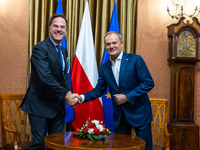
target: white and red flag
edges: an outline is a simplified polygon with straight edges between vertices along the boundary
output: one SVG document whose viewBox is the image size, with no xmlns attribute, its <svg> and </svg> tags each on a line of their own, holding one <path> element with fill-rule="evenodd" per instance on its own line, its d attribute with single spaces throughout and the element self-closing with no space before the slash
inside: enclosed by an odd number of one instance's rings
<svg viewBox="0 0 200 150">
<path fill-rule="evenodd" d="M 98 79 L 98 72 L 95 53 L 93 37 L 91 25 L 88 1 L 86 1 L 86 3 L 82 21 L 81 27 L 77 44 L 76 51 L 75 55 L 71 72 L 71 77 L 73 93 L 82 94 L 89 91 L 95 87 Z M 81 129 L 82 125 L 90 118 L 92 120 L 94 119 L 102 121 L 104 120 L 102 103 L 100 99 L 95 99 L 95 100 L 81 104 L 75 106 L 75 119 L 71 122 L 75 130 L 80 129 Z"/>
</svg>

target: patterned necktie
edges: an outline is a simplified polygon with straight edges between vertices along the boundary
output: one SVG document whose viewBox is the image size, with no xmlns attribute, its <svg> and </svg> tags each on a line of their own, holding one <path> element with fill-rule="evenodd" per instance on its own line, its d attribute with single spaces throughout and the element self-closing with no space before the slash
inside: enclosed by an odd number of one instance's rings
<svg viewBox="0 0 200 150">
<path fill-rule="evenodd" d="M 59 54 L 62 66 L 62 70 L 64 71 L 64 63 L 63 65 L 64 61 L 63 63 L 63 58 L 61 50 L 61 46 L 60 45 L 56 45 L 56 46 L 58 50 L 58 54 Z"/>
</svg>

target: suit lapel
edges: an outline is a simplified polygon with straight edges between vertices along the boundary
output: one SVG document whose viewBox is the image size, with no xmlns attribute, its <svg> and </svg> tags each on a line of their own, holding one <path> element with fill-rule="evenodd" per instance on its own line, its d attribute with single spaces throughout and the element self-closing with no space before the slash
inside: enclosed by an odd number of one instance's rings
<svg viewBox="0 0 200 150">
<path fill-rule="evenodd" d="M 119 78 L 119 86 L 121 82 L 126 69 L 128 62 L 129 55 L 127 53 L 123 52 L 123 56 L 122 57 L 120 69 Z"/>
<path fill-rule="evenodd" d="M 62 74 L 62 66 L 59 55 L 55 47 L 52 42 L 51 42 L 49 38 L 47 39 L 48 43 L 47 41 L 47 46 L 49 47 L 49 51 L 52 55 L 56 61 L 59 66 L 59 68 Z"/>
</svg>

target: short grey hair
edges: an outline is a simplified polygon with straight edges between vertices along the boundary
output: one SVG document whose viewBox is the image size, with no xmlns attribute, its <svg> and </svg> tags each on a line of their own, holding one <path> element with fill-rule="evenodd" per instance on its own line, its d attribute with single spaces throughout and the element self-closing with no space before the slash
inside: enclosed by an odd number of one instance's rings
<svg viewBox="0 0 200 150">
<path fill-rule="evenodd" d="M 111 34 L 115 34 L 118 35 L 120 42 L 122 42 L 122 38 L 120 34 L 118 32 L 112 31 L 110 31 L 106 33 L 104 37 L 104 42 L 105 44 L 105 39 L 107 35 Z"/>
</svg>

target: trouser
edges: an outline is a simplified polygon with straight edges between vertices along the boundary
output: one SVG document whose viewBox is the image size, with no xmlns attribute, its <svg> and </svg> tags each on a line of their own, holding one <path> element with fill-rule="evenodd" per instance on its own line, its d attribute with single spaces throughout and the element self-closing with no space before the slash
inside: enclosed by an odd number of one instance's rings
<svg viewBox="0 0 200 150">
<path fill-rule="evenodd" d="M 142 126 L 136 127 L 134 127 L 135 132 L 137 136 L 138 137 L 144 140 L 145 140 L 145 150 L 152 150 L 152 138 L 151 127 L 151 123 L 149 123 L 147 124 Z M 122 111 L 120 123 L 118 128 L 115 128 L 114 132 L 117 133 L 122 134 L 126 134 L 131 135 L 132 127 L 133 127 L 127 120 L 125 116 L 123 111 Z"/>
<path fill-rule="evenodd" d="M 59 111 L 55 117 L 53 118 L 45 118 L 33 115 L 34 114 L 29 114 L 29 118 L 31 126 L 32 138 L 32 144 L 30 148 L 32 150 L 40 150 L 44 149 L 44 138 L 46 135 L 46 129 L 48 126 L 48 134 L 58 133 L 60 132 L 64 132 L 64 110 L 61 106 L 59 110 Z"/>
</svg>

